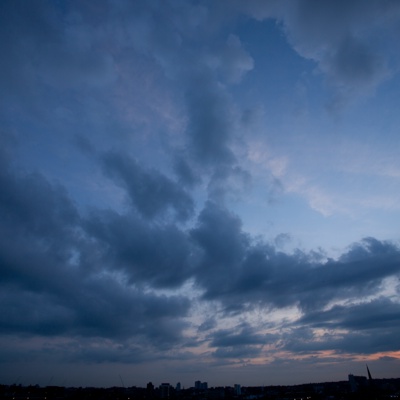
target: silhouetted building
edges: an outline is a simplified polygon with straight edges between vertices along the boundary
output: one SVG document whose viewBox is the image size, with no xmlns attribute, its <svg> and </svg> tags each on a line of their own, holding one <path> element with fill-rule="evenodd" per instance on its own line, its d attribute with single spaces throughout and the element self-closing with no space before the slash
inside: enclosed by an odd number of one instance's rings
<svg viewBox="0 0 400 400">
<path fill-rule="evenodd" d="M 154 384 L 153 386 L 152 382 L 149 382 L 147 385 L 146 389 L 148 390 L 146 391 L 153 391 L 154 389 Z"/>
<path fill-rule="evenodd" d="M 241 385 L 239 384 L 234 384 L 234 391 L 235 395 L 240 396 L 241 394 Z"/>
<path fill-rule="evenodd" d="M 208 383 L 206 382 L 202 382 L 198 380 L 199 381 L 195 381 L 195 389 L 198 390 L 207 390 L 208 388 Z"/>
<path fill-rule="evenodd" d="M 348 378 L 350 386 L 352 392 L 356 392 L 363 388 L 365 388 L 367 385 L 367 378 L 364 376 L 357 376 L 350 374 L 349 373 Z"/>
<path fill-rule="evenodd" d="M 170 397 L 171 387 L 172 386 L 168 383 L 162 383 L 159 388 L 160 390 L 160 397 L 164 399 Z"/>
</svg>

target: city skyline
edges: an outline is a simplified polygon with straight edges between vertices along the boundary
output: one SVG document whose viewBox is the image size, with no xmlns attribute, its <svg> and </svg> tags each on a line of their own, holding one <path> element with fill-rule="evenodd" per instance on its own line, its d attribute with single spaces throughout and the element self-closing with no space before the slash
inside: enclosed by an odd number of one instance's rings
<svg viewBox="0 0 400 400">
<path fill-rule="evenodd" d="M 127 386 L 144 386 L 149 382 L 181 382 L 184 387 L 199 379 L 211 386 L 262 386 L 345 380 L 348 374 L 364 375 L 366 363 L 375 378 L 400 377 L 400 112 L 400 48 L 400 2 L 396 0 L 134 0 L 32 0 L 3 0 L 0 9 L 0 383 L 83 386 L 118 386 L 121 376 Z"/>
<path fill-rule="evenodd" d="M 217 387 L 200 390 L 193 387 L 188 389 L 174 388 L 168 383 L 162 383 L 157 389 L 150 381 L 146 388 L 136 387 L 115 386 L 107 388 L 81 387 L 69 387 L 51 386 L 41 387 L 37 385 L 28 386 L 14 385 L 0 385 L 0 394 L 4 399 L 27 398 L 36 398 L 41 399 L 58 398 L 71 399 L 92 398 L 113 399 L 117 398 L 128 399 L 161 399 L 170 398 L 195 399 L 201 397 L 216 399 L 270 399 L 279 400 L 303 398 L 310 399 L 367 399 L 376 399 L 397 398 L 400 387 L 400 378 L 394 379 L 382 379 L 371 382 L 364 377 L 349 375 L 349 381 L 309 383 L 291 386 L 275 386 L 241 387 L 240 383 L 233 386 Z"/>
<path fill-rule="evenodd" d="M 104 386 L 96 386 L 105 389 L 117 388 L 124 389 L 135 388 L 144 390 L 148 393 L 154 393 L 150 397 L 155 396 L 163 398 L 169 397 L 173 397 L 180 392 L 186 392 L 190 391 L 191 395 L 195 395 L 201 392 L 204 393 L 218 389 L 230 389 L 230 396 L 241 396 L 242 394 L 251 395 L 250 389 L 258 389 L 258 395 L 265 396 L 264 390 L 274 388 L 294 388 L 307 387 L 315 393 L 323 394 L 327 395 L 330 390 L 346 391 L 347 394 L 352 393 L 362 393 L 369 389 L 374 388 L 382 395 L 389 392 L 395 393 L 397 387 L 400 383 L 400 378 L 386 378 L 374 379 L 371 374 L 368 365 L 366 365 L 366 372 L 367 376 L 348 374 L 347 379 L 338 381 L 329 381 L 321 382 L 313 381 L 300 383 L 292 385 L 271 385 L 243 386 L 239 383 L 235 383 L 230 385 L 223 385 L 209 386 L 207 382 L 196 380 L 186 387 L 182 385 L 180 381 L 175 384 L 163 381 L 154 383 L 150 380 L 145 386 L 127 386 L 124 381 L 121 375 L 117 375 L 121 384 L 108 387 Z M 0 385 L 4 386 L 24 388 L 34 387 L 41 388 L 67 388 L 64 386 L 52 385 L 53 376 L 48 385 L 41 386 L 37 384 L 32 384 L 24 386 L 16 382 L 10 385 Z M 90 389 L 90 386 L 80 387 Z M 69 386 L 70 389 L 75 387 Z M 339 386 L 334 384 L 341 384 Z"/>
</svg>

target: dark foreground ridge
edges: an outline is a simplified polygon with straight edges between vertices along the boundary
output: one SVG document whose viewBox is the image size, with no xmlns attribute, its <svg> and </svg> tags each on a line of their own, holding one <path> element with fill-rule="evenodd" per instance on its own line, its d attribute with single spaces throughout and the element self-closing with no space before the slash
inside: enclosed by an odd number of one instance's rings
<svg viewBox="0 0 400 400">
<path fill-rule="evenodd" d="M 0 398 L 16 400 L 62 400 L 75 399 L 106 400 L 110 399 L 117 400 L 157 400 L 161 399 L 182 400 L 228 400 L 232 399 L 241 400 L 395 400 L 400 398 L 400 378 L 368 380 L 366 377 L 349 375 L 349 381 L 313 383 L 289 386 L 272 386 L 242 387 L 238 384 L 233 387 L 216 387 L 208 388 L 205 382 L 187 389 L 181 389 L 179 383 L 175 388 L 168 383 L 163 383 L 157 388 L 150 382 L 146 388 L 136 387 L 122 387 L 100 388 L 87 387 L 83 388 L 52 386 L 41 387 L 37 385 L 33 386 L 11 385 L 0 385 Z"/>
</svg>

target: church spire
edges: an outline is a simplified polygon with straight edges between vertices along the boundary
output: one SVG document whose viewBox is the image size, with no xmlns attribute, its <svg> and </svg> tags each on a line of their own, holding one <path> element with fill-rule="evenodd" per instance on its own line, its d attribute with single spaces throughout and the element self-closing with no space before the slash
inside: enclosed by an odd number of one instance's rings
<svg viewBox="0 0 400 400">
<path fill-rule="evenodd" d="M 367 369 L 369 382 L 372 383 L 372 377 L 370 371 L 368 367 L 368 365 L 366 365 Z"/>
</svg>

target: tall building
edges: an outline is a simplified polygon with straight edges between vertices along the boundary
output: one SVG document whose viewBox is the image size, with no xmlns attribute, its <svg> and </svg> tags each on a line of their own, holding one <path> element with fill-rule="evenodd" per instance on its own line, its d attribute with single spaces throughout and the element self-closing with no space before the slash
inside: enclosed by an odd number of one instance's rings
<svg viewBox="0 0 400 400">
<path fill-rule="evenodd" d="M 351 389 L 352 392 L 356 392 L 363 388 L 367 386 L 367 378 L 364 376 L 357 376 L 350 374 L 349 373 L 348 378 Z"/>
<path fill-rule="evenodd" d="M 239 384 L 234 384 L 234 391 L 235 395 L 240 396 L 241 394 L 241 385 Z"/>
<path fill-rule="evenodd" d="M 159 386 L 160 392 L 160 396 L 162 399 L 166 399 L 170 397 L 171 391 L 171 385 L 168 383 L 163 383 Z"/>
<path fill-rule="evenodd" d="M 202 382 L 198 380 L 199 381 L 195 381 L 195 386 L 194 386 L 196 390 L 207 390 L 208 388 L 208 383 L 206 382 Z"/>
<path fill-rule="evenodd" d="M 372 386 L 373 383 L 373 379 L 371 375 L 370 371 L 368 367 L 368 365 L 366 365 L 368 375 L 368 379 L 371 386 Z"/>
</svg>

